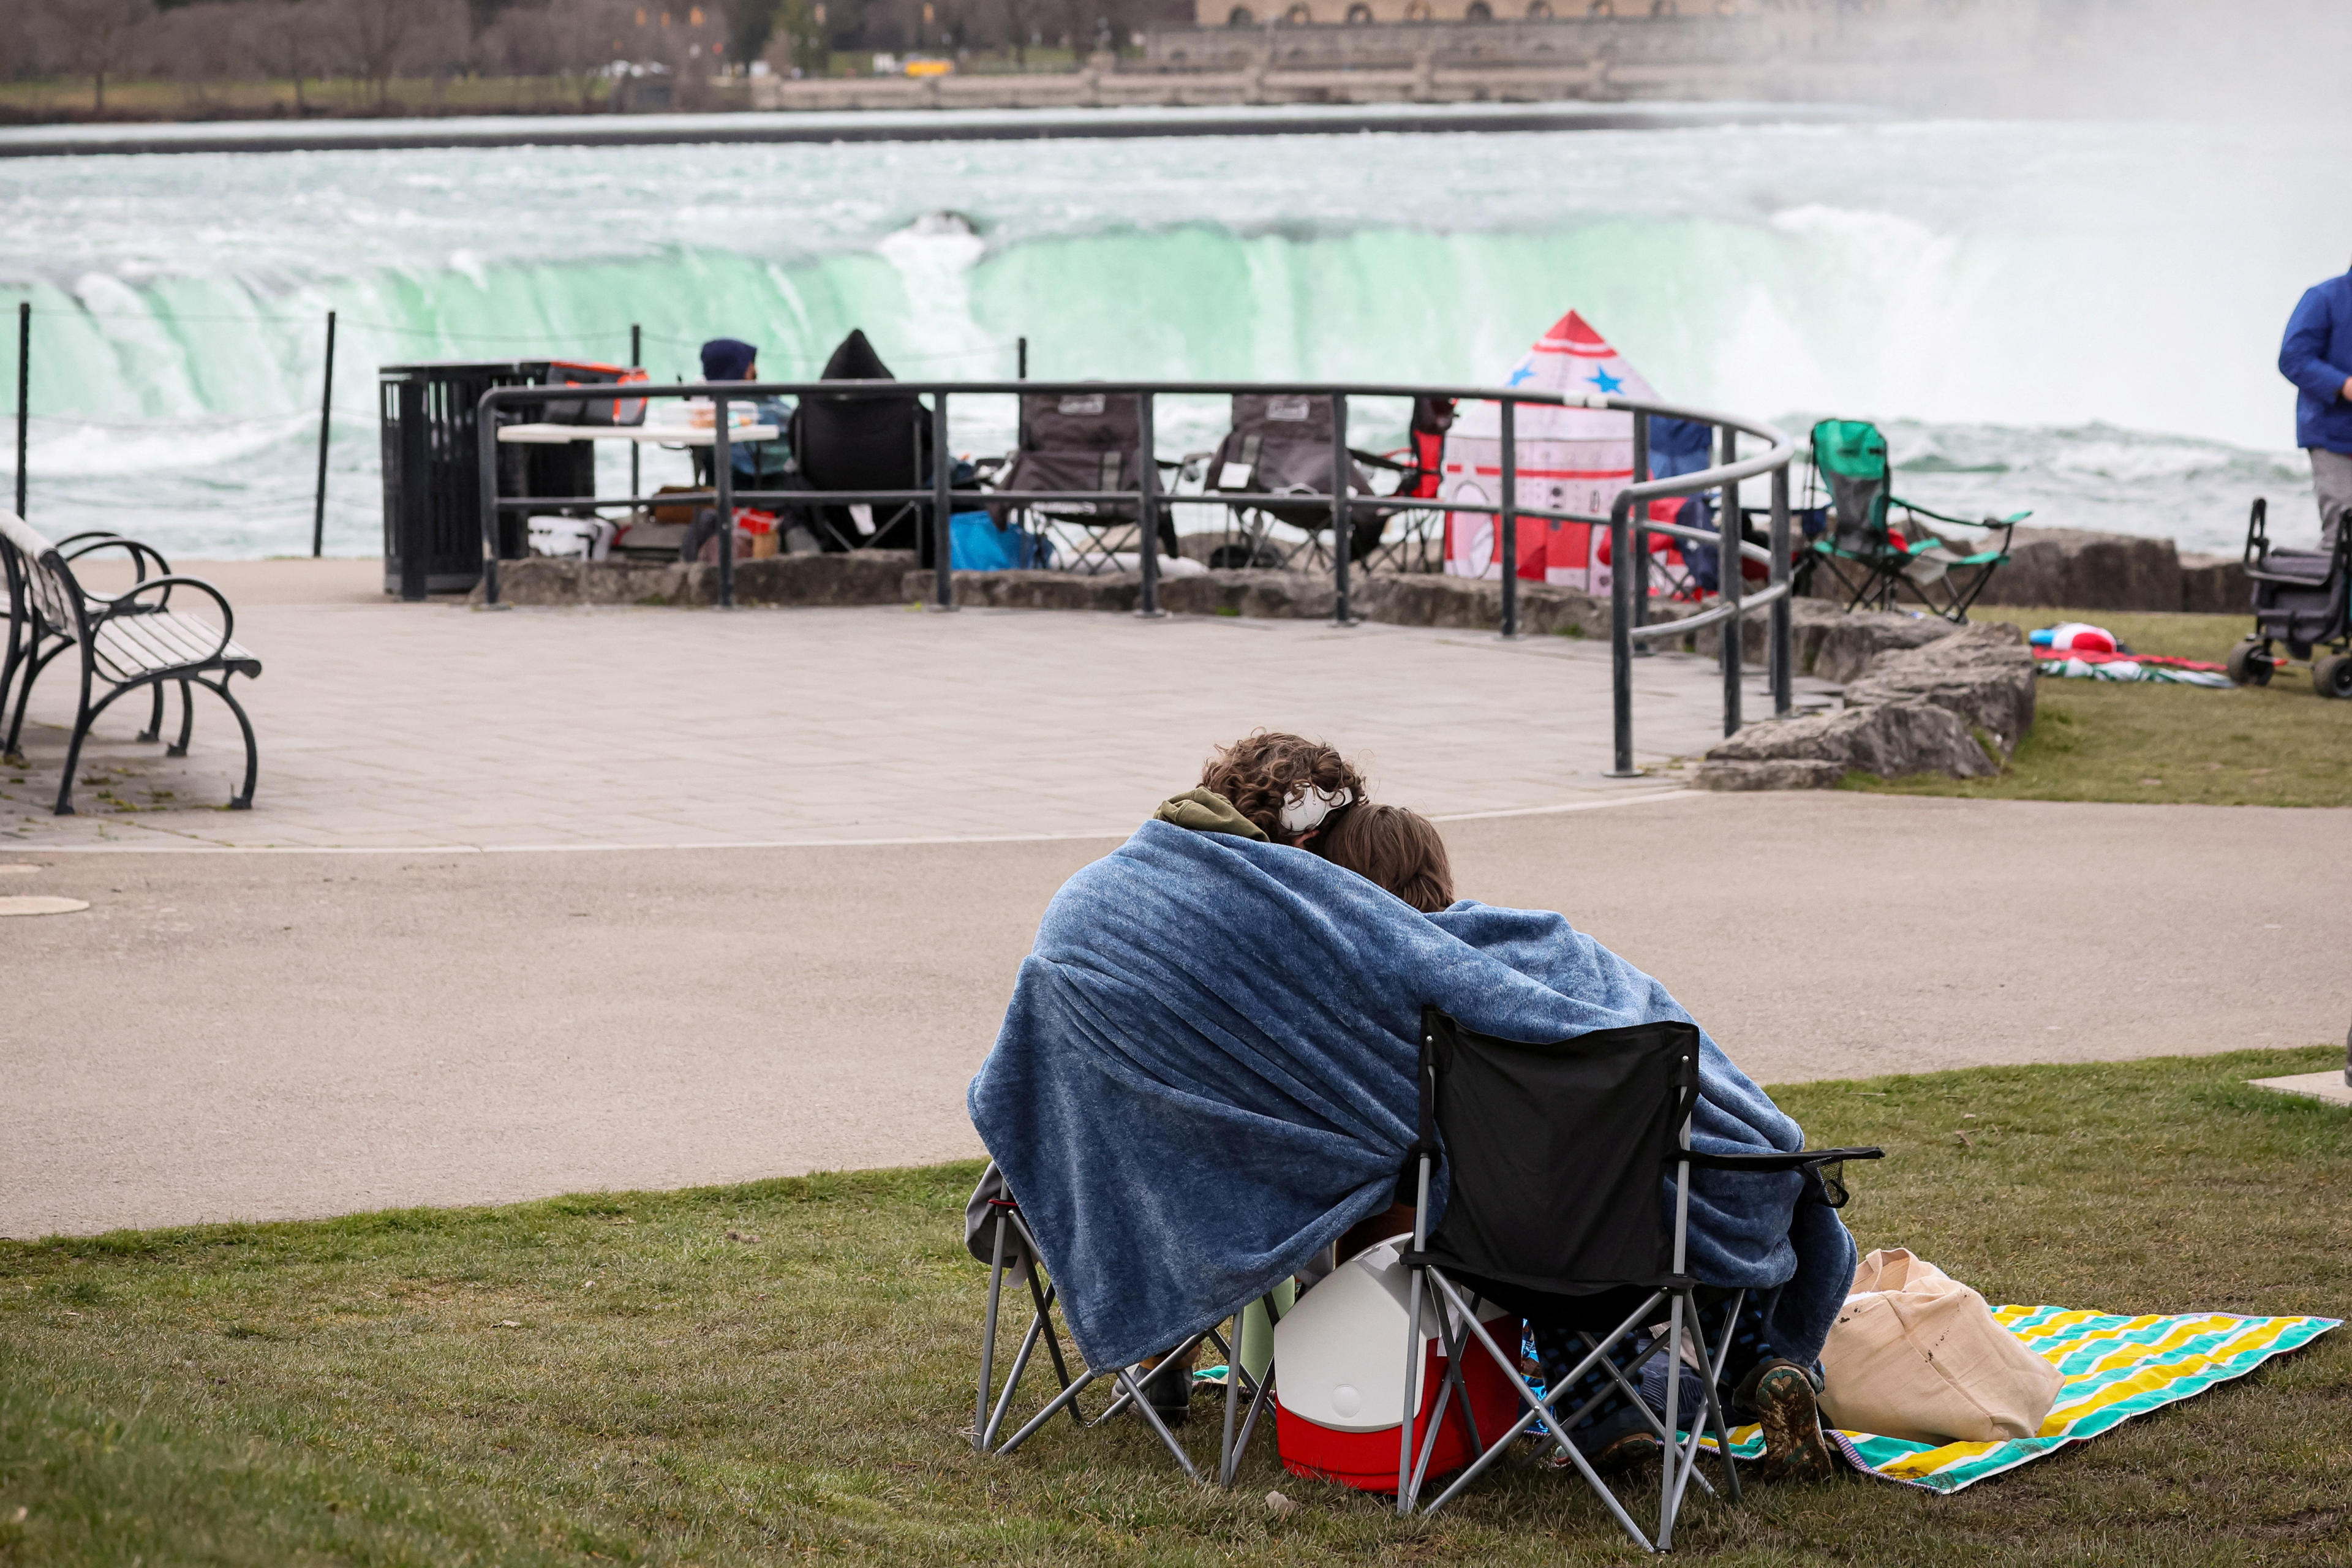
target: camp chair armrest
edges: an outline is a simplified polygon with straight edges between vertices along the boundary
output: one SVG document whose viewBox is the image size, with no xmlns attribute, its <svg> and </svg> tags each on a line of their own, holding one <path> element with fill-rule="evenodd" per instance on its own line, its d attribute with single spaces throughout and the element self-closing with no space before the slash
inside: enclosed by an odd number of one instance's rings
<svg viewBox="0 0 2352 1568">
<path fill-rule="evenodd" d="M 1418 465 L 1357 449 L 1348 448 L 1350 457 L 1360 464 L 1390 471 L 1403 472 L 1418 471 Z"/>
<path fill-rule="evenodd" d="M 1672 1157 L 1675 1163 L 1685 1161 L 1695 1168 L 1769 1173 L 1794 1171 L 1850 1160 L 1873 1160 L 1884 1158 L 1883 1147 L 1866 1146 L 1780 1152 L 1715 1154 L 1695 1152 L 1678 1152 Z"/>
<path fill-rule="evenodd" d="M 2012 529 L 2032 514 L 2030 510 L 2014 512 L 2004 518 L 1987 517 L 1972 520 L 1944 513 L 1901 498 L 1890 496 L 1888 501 L 1889 508 L 1899 507 L 1912 513 L 1964 527 L 1988 529 Z"/>
</svg>

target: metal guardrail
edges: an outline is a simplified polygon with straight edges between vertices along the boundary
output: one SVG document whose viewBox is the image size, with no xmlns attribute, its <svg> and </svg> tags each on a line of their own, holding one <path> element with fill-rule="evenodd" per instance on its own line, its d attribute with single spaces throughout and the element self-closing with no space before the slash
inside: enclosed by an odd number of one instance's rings
<svg viewBox="0 0 2352 1568">
<path fill-rule="evenodd" d="M 1332 398 L 1335 496 L 1219 490 L 1200 500 L 1234 508 L 1328 505 L 1336 625 L 1351 625 L 1349 529 L 1363 511 L 1440 510 L 1496 517 L 1503 637 L 1518 636 L 1517 524 L 1521 518 L 1606 526 L 1612 552 L 1612 777 L 1639 776 L 1633 762 L 1632 672 L 1636 645 L 1769 611 L 1768 662 L 1775 717 L 1791 712 L 1789 469 L 1797 451 L 1791 437 L 1763 423 L 1659 401 L 1477 387 L 1391 386 L 1375 384 L 1015 380 L 628 384 L 629 396 L 702 398 L 713 403 L 712 489 L 646 497 L 505 497 L 499 495 L 499 410 L 549 401 L 545 387 L 493 388 L 478 404 L 485 600 L 500 608 L 497 538 L 499 515 L 516 509 L 712 504 L 719 510 L 718 598 L 722 608 L 734 605 L 733 516 L 741 501 L 788 507 L 929 503 L 934 562 L 933 609 L 954 610 L 950 520 L 956 502 L 947 424 L 950 397 L 1070 394 L 1137 398 L 1140 436 L 1134 489 L 996 492 L 1027 505 L 1090 502 L 1136 505 L 1141 616 L 1160 616 L 1158 521 L 1167 501 L 1159 489 L 1154 417 L 1159 396 L 1293 395 Z M 738 490 L 734 485 L 727 413 L 730 402 L 810 397 L 930 398 L 931 484 L 924 489 L 852 490 Z M 1703 471 L 1634 483 L 1620 489 L 1607 516 L 1521 506 L 1517 500 L 1517 413 L 1524 405 L 1626 411 L 1633 416 L 1635 471 L 1647 472 L 1651 416 L 1707 424 L 1719 434 L 1720 460 Z M 1337 479 L 1351 472 L 1347 431 L 1349 398 L 1409 400 L 1423 396 L 1500 405 L 1500 500 L 1476 502 L 1352 495 Z M 1645 625 L 1651 533 L 1721 546 L 1720 605 L 1691 618 Z M 1652 521 L 1646 502 L 1719 489 L 1722 534 Z M 1732 625 L 1719 636 L 1726 736 L 1742 727 L 1743 635 Z M 1739 489 L 1745 480 L 1769 476 L 1769 547 L 1748 545 L 1742 537 Z M 1769 584 L 1748 595 L 1740 560 L 1765 563 Z M 1766 442 L 1765 452 L 1738 456 L 1742 435 Z"/>
</svg>

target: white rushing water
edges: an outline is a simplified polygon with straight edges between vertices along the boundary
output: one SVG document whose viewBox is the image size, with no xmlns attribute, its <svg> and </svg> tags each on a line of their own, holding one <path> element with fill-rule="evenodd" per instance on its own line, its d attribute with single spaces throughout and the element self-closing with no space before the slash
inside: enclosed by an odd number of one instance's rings
<svg viewBox="0 0 2352 1568">
<path fill-rule="evenodd" d="M 813 375 L 846 330 L 861 325 L 900 375 L 1009 376 L 1022 335 L 1035 375 L 1308 378 L 1492 383 L 1563 309 L 1580 309 L 1669 396 L 1787 422 L 1835 412 L 1887 424 L 1906 492 L 1930 504 L 2037 510 L 2036 521 L 2178 537 L 2185 548 L 2235 549 L 2250 499 L 2266 493 L 2290 540 L 2315 532 L 2276 340 L 2297 294 L 2352 253 L 2332 150 L 2289 126 L 1945 122 L 1664 131 L 219 154 L 10 160 L 0 166 L 0 302 L 33 301 L 31 516 L 48 531 L 119 527 L 194 557 L 307 551 L 325 311 L 341 312 L 328 551 L 370 554 L 381 544 L 373 376 L 378 364 L 438 358 L 623 358 L 636 321 L 656 377 L 693 374 L 697 343 L 720 333 L 756 342 L 767 376 Z M 959 447 L 1002 446 L 1011 410 L 973 407 L 958 417 Z M 1211 411 L 1180 412 L 1168 445 L 1214 433 Z M 15 381 L 13 333 L 0 350 L 0 387 Z"/>
</svg>

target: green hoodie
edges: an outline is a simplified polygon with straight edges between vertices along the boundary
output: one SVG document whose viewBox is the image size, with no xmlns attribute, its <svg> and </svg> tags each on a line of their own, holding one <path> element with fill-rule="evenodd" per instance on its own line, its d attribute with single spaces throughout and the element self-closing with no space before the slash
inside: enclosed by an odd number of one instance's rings
<svg viewBox="0 0 2352 1568">
<path fill-rule="evenodd" d="M 1154 819 L 1167 822 L 1182 828 L 1200 832 L 1223 833 L 1261 842 L 1270 842 L 1269 836 L 1234 808 L 1223 796 L 1205 788 L 1195 788 L 1165 800 L 1154 812 Z"/>
</svg>

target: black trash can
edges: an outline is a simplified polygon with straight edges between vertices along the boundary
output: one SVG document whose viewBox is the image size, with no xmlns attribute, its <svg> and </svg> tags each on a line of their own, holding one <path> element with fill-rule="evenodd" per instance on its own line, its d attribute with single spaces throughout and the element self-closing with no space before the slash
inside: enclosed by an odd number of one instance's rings
<svg viewBox="0 0 2352 1568">
<path fill-rule="evenodd" d="M 493 387 L 549 385 L 551 361 L 491 363 L 446 363 L 382 366 L 379 371 L 383 461 L 385 592 L 414 597 L 428 593 L 467 593 L 481 577 L 482 539 L 477 411 L 479 397 Z M 504 445 L 499 451 L 499 493 L 513 496 L 593 498 L 596 490 L 593 443 Z M 497 548 L 501 560 L 527 554 L 526 521 L 519 512 L 500 517 Z M 499 410 L 501 424 L 541 419 L 543 410 L 527 405 Z"/>
</svg>

